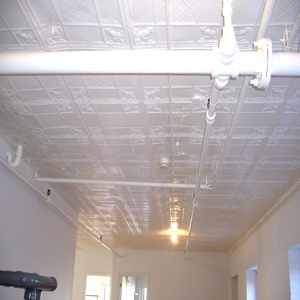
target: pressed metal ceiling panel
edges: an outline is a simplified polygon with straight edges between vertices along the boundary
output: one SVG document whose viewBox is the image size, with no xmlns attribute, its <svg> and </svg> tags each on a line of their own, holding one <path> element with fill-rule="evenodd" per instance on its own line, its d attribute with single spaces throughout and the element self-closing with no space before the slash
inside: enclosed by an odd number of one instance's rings
<svg viewBox="0 0 300 300">
<path fill-rule="evenodd" d="M 111 248 L 184 250 L 193 206 L 194 189 L 163 188 L 146 186 L 142 182 L 196 184 L 204 133 L 207 105 L 211 90 L 211 76 L 173 75 L 81 75 L 0 76 L 0 136 L 14 149 L 21 143 L 24 148 L 23 159 L 43 177 L 99 179 L 113 181 L 131 181 L 142 183 L 137 186 L 106 184 L 72 184 L 52 183 L 53 187 L 79 214 L 79 221 Z M 226 251 L 266 213 L 298 180 L 300 173 L 300 78 L 284 77 L 273 77 L 267 90 L 258 90 L 249 85 L 244 103 L 213 189 L 200 189 L 191 234 L 189 251 Z M 0 52 L 84 50 L 209 49 L 217 45 L 222 33 L 223 19 L 221 14 L 222 2 L 218 0 L 159 0 L 151 1 L 129 0 L 58 0 L 36 1 L 30 0 L 8 1 L 0 0 Z M 219 94 L 216 119 L 213 126 L 204 167 L 202 185 L 211 185 L 227 139 L 244 78 L 232 79 Z M 250 1 L 234 0 L 233 5 L 233 24 L 240 50 L 251 50 L 266 1 Z M 265 36 L 272 39 L 274 51 L 283 51 L 282 38 L 286 29 L 291 30 L 300 8 L 299 1 L 278 0 Z M 103 249 L 100 245 L 79 229 L 77 246 L 84 249 Z M 178 231 L 178 244 L 171 243 L 170 232 L 175 223 Z M 168 168 L 162 169 L 159 165 L 161 156 L 169 159 Z M 292 51 L 298 51 L 299 32 L 292 46 Z"/>
</svg>

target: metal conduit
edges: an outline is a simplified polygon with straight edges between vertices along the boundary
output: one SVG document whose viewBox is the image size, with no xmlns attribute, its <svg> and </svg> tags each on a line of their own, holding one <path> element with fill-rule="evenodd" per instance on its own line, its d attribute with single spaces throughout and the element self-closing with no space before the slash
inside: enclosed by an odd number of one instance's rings
<svg viewBox="0 0 300 300">
<path fill-rule="evenodd" d="M 49 196 L 48 196 L 40 190 L 34 185 L 25 177 L 20 173 L 17 171 L 1 157 L 0 158 L 0 164 L 4 166 L 4 167 L 35 192 L 43 199 L 48 203 L 72 223 L 85 232 L 103 246 L 110 251 L 116 255 L 116 256 L 121 257 L 121 256 L 108 246 L 105 244 L 99 239 L 92 234 L 89 230 L 85 228 L 85 226 L 76 221 L 67 213 L 55 203 L 51 200 Z"/>
<path fill-rule="evenodd" d="M 199 185 L 202 178 L 205 160 L 206 157 L 209 139 L 211 133 L 212 123 L 214 122 L 215 114 L 215 106 L 217 102 L 218 94 L 218 90 L 215 85 L 213 80 L 213 86 L 211 94 L 211 98 L 214 104 L 209 106 L 209 110 L 207 111 L 207 115 L 205 127 L 205 132 L 201 155 L 199 170 L 197 180 L 196 191 L 194 195 L 193 206 L 191 217 L 186 245 L 184 253 L 185 258 L 188 249 L 194 215 L 195 207 L 197 204 L 196 199 L 198 191 L 197 186 Z M 237 120 L 244 102 L 250 81 L 250 77 L 246 76 L 243 83 L 242 88 L 237 106 L 233 118 L 232 125 L 229 130 L 228 137 L 225 144 L 213 183 L 214 187 L 219 176 L 221 168 L 223 164 L 225 156 L 227 152 L 229 144 L 233 135 Z M 267 0 L 262 17 L 261 21 L 256 38 L 256 40 L 260 39 L 265 33 L 269 23 L 276 1 L 277 0 Z M 213 118 L 211 124 L 210 121 L 209 117 Z M 223 1 L 223 11 L 224 9 L 224 5 L 225 1 Z M 220 87 L 220 89 L 225 86 L 225 85 Z M 224 17 L 224 24 L 226 22 Z M 213 111 L 210 110 L 211 106 Z M 277 68 L 278 70 L 281 66 Z M 223 80 L 226 81 L 226 78 Z M 221 41 L 223 37 L 222 35 Z"/>
<path fill-rule="evenodd" d="M 206 116 L 205 130 L 201 153 L 199 169 L 198 168 L 197 180 L 193 201 L 193 207 L 190 221 L 188 235 L 184 252 L 185 258 L 188 249 L 191 232 L 194 216 L 195 207 L 198 205 L 197 198 L 201 184 L 201 180 L 202 180 L 205 162 L 206 159 L 209 142 L 212 126 L 215 119 L 215 112 L 219 91 L 215 86 L 215 80 L 213 80 L 213 84 L 210 99 Z"/>
<path fill-rule="evenodd" d="M 228 151 L 229 145 L 232 139 L 236 125 L 244 103 L 246 98 L 246 96 L 251 78 L 250 76 L 245 76 L 240 93 L 233 117 L 228 133 L 226 141 L 219 160 L 217 168 L 215 173 L 214 180 L 212 184 L 213 188 L 216 188 L 216 183 L 220 175 L 221 170 L 225 159 L 225 157 Z M 267 0 L 264 10 L 259 28 L 256 37 L 256 41 L 264 36 L 266 32 L 269 23 L 277 0 Z M 274 69 L 274 64 L 273 67 Z"/>
<path fill-rule="evenodd" d="M 82 179 L 60 178 L 44 178 L 36 177 L 35 180 L 37 181 L 44 182 L 61 183 L 94 184 L 110 185 L 131 186 L 151 187 L 170 188 L 175 188 L 192 189 L 196 187 L 196 185 L 194 184 L 189 184 L 171 183 L 149 182 L 144 182 L 122 181 L 110 181 L 102 180 L 86 179 Z M 210 188 L 204 185 L 201 185 L 201 188 Z"/>
<path fill-rule="evenodd" d="M 286 45 L 284 45 L 284 50 L 290 52 L 292 47 L 292 45 L 294 41 L 299 30 L 300 25 L 299 21 L 300 17 L 300 8 L 298 14 L 296 17 L 296 19 L 293 26 L 288 38 Z"/>
</svg>

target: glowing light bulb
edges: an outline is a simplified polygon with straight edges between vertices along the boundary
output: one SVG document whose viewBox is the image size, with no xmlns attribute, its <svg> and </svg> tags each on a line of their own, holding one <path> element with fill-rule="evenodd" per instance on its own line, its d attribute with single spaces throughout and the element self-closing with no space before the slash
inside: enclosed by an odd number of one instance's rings
<svg viewBox="0 0 300 300">
<path fill-rule="evenodd" d="M 177 241 L 177 236 L 178 235 L 174 234 L 172 236 L 172 240 L 175 244 Z"/>
</svg>

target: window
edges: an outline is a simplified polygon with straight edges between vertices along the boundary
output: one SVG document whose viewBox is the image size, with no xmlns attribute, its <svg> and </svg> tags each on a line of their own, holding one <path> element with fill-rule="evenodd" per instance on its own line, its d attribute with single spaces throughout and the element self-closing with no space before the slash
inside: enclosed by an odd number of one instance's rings
<svg viewBox="0 0 300 300">
<path fill-rule="evenodd" d="M 86 287 L 85 300 L 110 300 L 110 276 L 91 275 L 87 275 L 86 282 Z"/>
<path fill-rule="evenodd" d="M 121 295 L 120 299 L 123 300 L 146 300 L 148 299 L 147 294 L 148 288 L 148 277 L 146 276 L 139 276 L 121 275 L 120 278 L 120 295 Z"/>
<path fill-rule="evenodd" d="M 289 266 L 290 287 L 291 300 L 295 300 L 300 299 L 300 244 L 288 250 Z"/>
<path fill-rule="evenodd" d="M 257 266 L 254 266 L 246 271 L 247 283 L 247 300 L 256 300 L 258 299 L 257 294 Z"/>
</svg>

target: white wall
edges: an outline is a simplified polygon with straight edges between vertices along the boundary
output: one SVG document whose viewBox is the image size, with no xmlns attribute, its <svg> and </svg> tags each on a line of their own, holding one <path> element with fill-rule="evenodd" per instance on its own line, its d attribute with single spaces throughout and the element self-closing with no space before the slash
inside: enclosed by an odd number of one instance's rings
<svg viewBox="0 0 300 300">
<path fill-rule="evenodd" d="M 257 265 L 258 291 L 258 299 L 269 300 L 277 300 L 290 299 L 288 254 L 287 250 L 295 246 L 300 243 L 300 192 L 292 200 L 276 213 L 255 233 L 241 246 L 231 255 L 231 276 L 238 275 L 239 296 L 239 300 L 246 300 L 246 270 Z"/>
<path fill-rule="evenodd" d="M 85 291 L 86 275 L 96 273 L 100 275 L 112 275 L 112 258 L 113 254 L 108 251 L 85 251 L 77 249 L 76 252 L 74 276 L 73 293 L 72 300 L 85 300 Z"/>
<path fill-rule="evenodd" d="M 46 276 L 54 276 L 58 281 L 58 287 L 56 291 L 50 292 L 42 292 L 42 300 L 48 300 L 54 299 L 71 300 L 76 243 L 77 229 L 43 200 L 34 192 L 8 171 L 0 164 L 0 269 L 13 271 L 34 272 Z M 0 286 L 0 300 L 23 299 L 24 289 Z M 75 212 L 51 189 L 51 199 L 68 211 L 68 213 L 76 217 Z M 5 158 L 7 146 L 0 138 L 0 155 Z M 17 170 L 26 171 L 26 165 L 22 164 Z M 43 183 L 39 187 L 46 191 L 49 186 Z M 33 178 L 33 171 L 30 169 L 30 178 Z"/>
<path fill-rule="evenodd" d="M 185 261 L 183 252 L 165 251 L 154 251 L 132 250 L 117 249 L 116 251 L 122 257 L 113 256 L 112 300 L 117 300 L 119 289 L 119 273 L 140 274 L 149 274 L 149 299 L 153 300 L 170 299 L 175 300 L 190 299 L 213 300 L 228 300 L 230 292 L 230 259 L 228 254 L 224 253 L 211 253 L 189 252 Z"/>
</svg>

